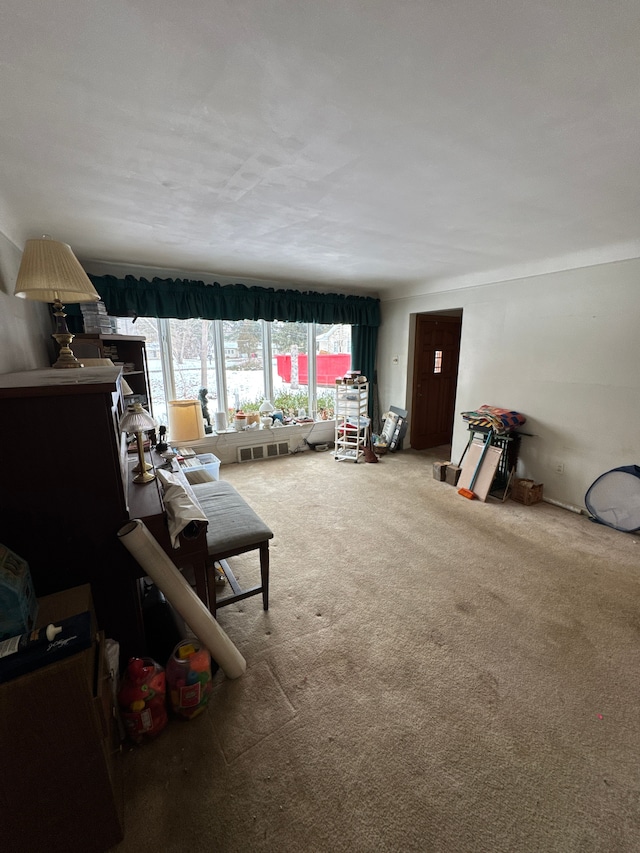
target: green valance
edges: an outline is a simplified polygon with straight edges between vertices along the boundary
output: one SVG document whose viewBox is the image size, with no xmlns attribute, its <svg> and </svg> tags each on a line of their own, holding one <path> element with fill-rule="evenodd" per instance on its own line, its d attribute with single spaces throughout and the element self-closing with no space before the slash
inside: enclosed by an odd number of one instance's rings
<svg viewBox="0 0 640 853">
<path fill-rule="evenodd" d="M 284 321 L 376 327 L 380 326 L 380 302 L 376 298 L 336 294 L 327 294 L 308 291 L 285 290 L 240 284 L 223 285 L 183 279 L 147 279 L 130 276 L 122 277 L 89 275 L 91 280 L 105 305 L 109 316 L 128 317 L 133 316 L 182 319 L 198 318 L 207 319 Z"/>
</svg>

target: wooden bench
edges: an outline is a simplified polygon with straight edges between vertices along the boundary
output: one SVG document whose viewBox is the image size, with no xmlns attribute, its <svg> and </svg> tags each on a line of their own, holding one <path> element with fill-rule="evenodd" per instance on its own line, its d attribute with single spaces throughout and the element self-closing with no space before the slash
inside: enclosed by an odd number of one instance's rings
<svg viewBox="0 0 640 853">
<path fill-rule="evenodd" d="M 257 594 L 262 594 L 263 610 L 269 610 L 269 541 L 273 536 L 273 532 L 228 482 L 216 481 L 191 484 L 191 490 L 208 520 L 207 537 L 208 562 L 206 584 L 208 601 L 207 605 L 214 616 L 218 609 Z M 260 584 L 247 589 L 241 589 L 226 559 L 254 550 L 259 550 L 260 570 Z M 232 592 L 216 601 L 215 588 L 215 563 L 220 565 L 229 582 Z"/>
</svg>

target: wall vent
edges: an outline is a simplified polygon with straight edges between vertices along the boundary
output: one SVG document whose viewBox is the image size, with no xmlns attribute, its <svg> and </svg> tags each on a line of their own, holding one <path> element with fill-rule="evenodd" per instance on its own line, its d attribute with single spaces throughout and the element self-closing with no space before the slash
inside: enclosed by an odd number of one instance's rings
<svg viewBox="0 0 640 853">
<path fill-rule="evenodd" d="M 237 458 L 239 463 L 250 461 L 256 461 L 289 455 L 289 441 L 282 441 L 253 446 L 241 447 L 237 448 Z"/>
</svg>

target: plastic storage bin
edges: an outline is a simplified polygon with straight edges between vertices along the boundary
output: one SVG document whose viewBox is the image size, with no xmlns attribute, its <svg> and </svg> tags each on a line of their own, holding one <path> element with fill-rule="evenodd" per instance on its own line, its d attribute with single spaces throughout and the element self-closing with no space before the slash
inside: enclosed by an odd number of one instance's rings
<svg viewBox="0 0 640 853">
<path fill-rule="evenodd" d="M 201 464 L 201 465 L 215 480 L 219 480 L 220 459 L 210 452 L 205 454 L 199 454 L 195 457 Z"/>
<path fill-rule="evenodd" d="M 220 460 L 213 453 L 207 453 L 194 456 L 184 460 L 181 469 L 191 484 L 201 482 L 219 479 Z"/>
</svg>

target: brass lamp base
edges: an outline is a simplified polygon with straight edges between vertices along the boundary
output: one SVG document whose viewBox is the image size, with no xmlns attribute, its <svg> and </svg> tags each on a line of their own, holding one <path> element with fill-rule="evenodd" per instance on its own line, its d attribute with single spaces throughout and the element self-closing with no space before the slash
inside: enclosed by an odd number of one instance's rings
<svg viewBox="0 0 640 853">
<path fill-rule="evenodd" d="M 51 367 L 59 369 L 72 368 L 83 368 L 84 364 L 79 361 L 73 353 L 70 347 L 71 342 L 74 336 L 71 332 L 59 333 L 52 335 L 59 345 L 60 349 L 57 361 Z"/>
<path fill-rule="evenodd" d="M 58 360 L 51 366 L 58 369 L 75 368 L 83 368 L 84 366 L 75 356 L 70 347 L 74 334 L 70 332 L 67 326 L 64 308 L 60 300 L 56 300 L 53 304 L 54 310 L 55 325 L 56 330 L 52 336 L 57 342 L 60 348 Z"/>
<path fill-rule="evenodd" d="M 144 454 L 143 434 L 139 430 L 136 434 L 138 457 L 138 464 L 134 467 L 133 472 L 137 472 L 132 482 L 136 484 L 146 484 L 156 479 L 155 473 L 149 473 L 153 466 L 146 462 Z"/>
<path fill-rule="evenodd" d="M 153 466 L 145 461 L 139 462 L 132 469 L 132 473 L 139 473 L 148 471 L 153 470 Z"/>
<path fill-rule="evenodd" d="M 137 474 L 133 478 L 132 482 L 136 484 L 145 484 L 150 482 L 156 479 L 156 475 L 148 472 L 150 471 L 145 471 Z"/>
</svg>

